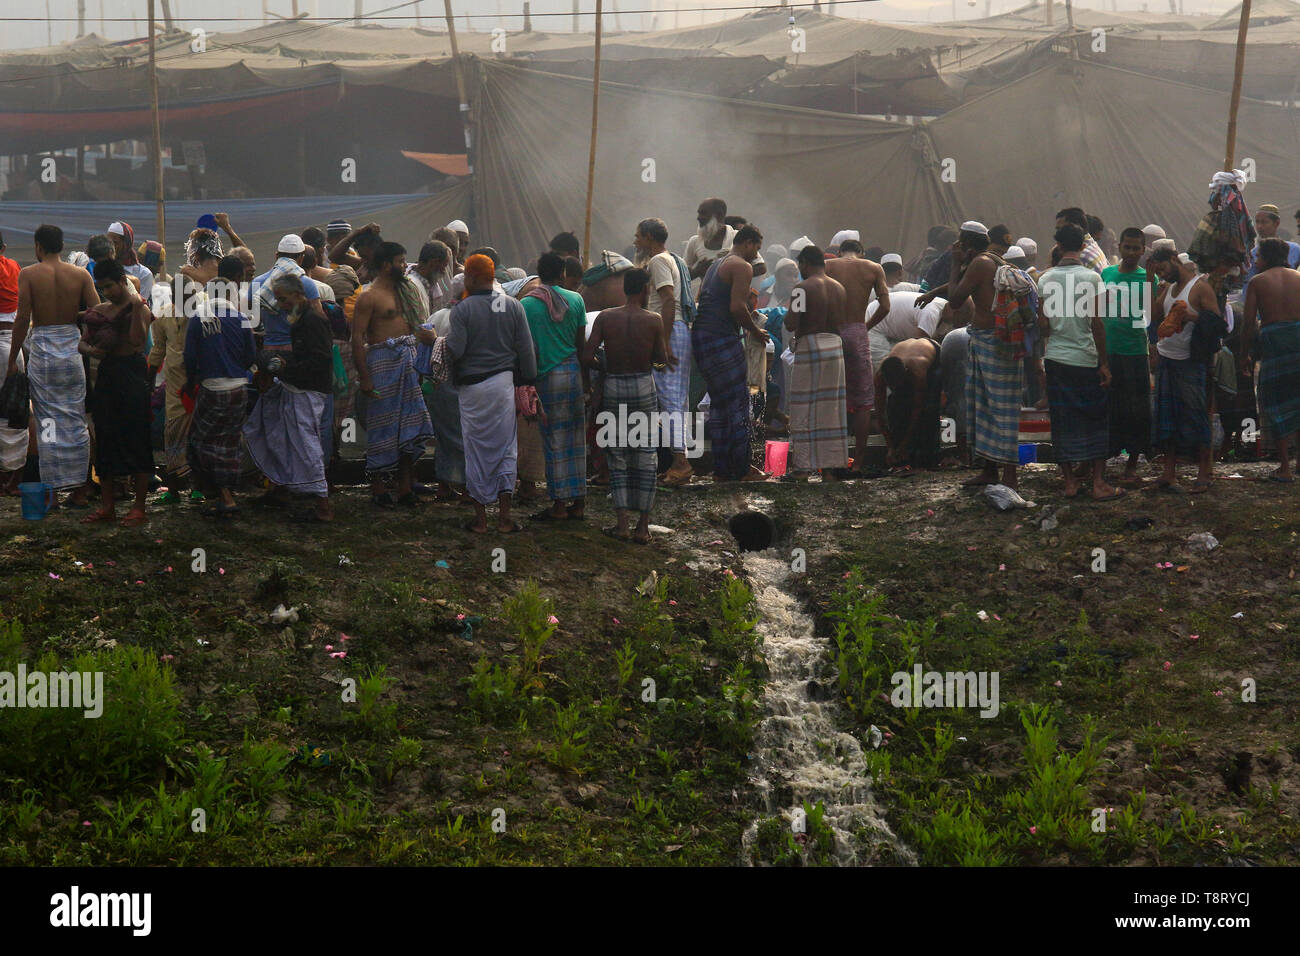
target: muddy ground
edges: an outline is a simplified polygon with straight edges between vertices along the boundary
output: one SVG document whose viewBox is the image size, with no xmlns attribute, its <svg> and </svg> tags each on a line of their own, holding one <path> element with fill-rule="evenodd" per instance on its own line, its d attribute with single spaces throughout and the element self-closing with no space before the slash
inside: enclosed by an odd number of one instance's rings
<svg viewBox="0 0 1300 956">
<path fill-rule="evenodd" d="M 923 783 L 965 794 L 977 780 L 1013 779 L 1022 760 L 1024 708 L 1047 703 L 1059 719 L 1062 752 L 1078 749 L 1090 717 L 1104 745 L 1097 769 L 1081 785 L 1081 805 L 1127 807 L 1144 790 L 1138 814 L 1168 836 L 1135 837 L 1123 852 L 1098 853 L 1004 836 L 1009 862 L 1283 863 L 1300 857 L 1296 666 L 1300 663 L 1296 491 L 1253 479 L 1271 465 L 1225 466 L 1209 494 L 1177 497 L 1139 491 L 1116 503 L 1066 502 L 1048 465 L 1025 469 L 1021 492 L 1038 506 L 999 514 L 953 472 L 843 483 L 695 486 L 660 494 L 652 521 L 665 528 L 647 548 L 621 544 L 598 533 L 613 515 L 604 496 L 593 497 L 585 523 L 532 524 L 524 534 L 476 536 L 461 529 L 464 507 L 430 503 L 414 514 L 375 510 L 360 488 L 341 493 L 334 526 L 292 524 L 274 511 L 213 525 L 188 504 L 154 508 L 146 529 L 83 529 L 71 513 L 23 523 L 15 500 L 0 502 L 0 591 L 6 620 L 21 622 L 21 659 L 141 649 L 177 701 L 169 736 L 134 763 L 100 772 L 79 752 L 0 767 L 11 826 L 0 826 L 0 861 L 55 863 L 284 863 L 737 864 L 744 830 L 761 811 L 750 788 L 752 729 L 760 716 L 763 662 L 719 567 L 742 571 L 726 520 L 744 506 L 761 507 L 777 521 L 780 552 L 804 549 L 808 569 L 795 586 L 829 639 L 844 575 L 855 568 L 897 622 L 934 622 L 924 661 L 937 670 L 995 669 L 1001 674 L 1001 714 L 942 713 L 963 737 Z M 877 773 L 876 794 L 903 839 L 924 840 L 928 810 L 898 763 Z M 519 668 L 526 628 L 502 608 L 532 581 L 550 606 L 517 613 L 558 620 L 536 667 Z M 885 706 L 845 727 L 869 742 L 875 724 L 899 759 L 934 727 L 929 714 L 904 723 Z M 342 681 L 369 679 L 365 710 L 342 699 Z M 1189 549 L 1188 536 L 1209 531 L 1221 544 L 1210 552 Z M 199 799 L 211 826 L 205 834 L 185 825 Z M 298 622 L 278 626 L 269 617 L 278 604 L 297 608 Z M 522 675 L 512 689 L 489 681 L 492 666 Z M 1045 506 L 1055 508 L 1056 529 L 1038 528 Z M 951 862 L 938 850 L 920 851 L 921 862 Z M 645 677 L 656 680 L 657 701 L 645 700 Z M 1093 572 L 1097 547 L 1105 550 L 1105 573 Z M 1127 531 L 1126 521 L 1143 516 L 1153 525 Z M 482 619 L 468 635 L 458 615 Z"/>
</svg>

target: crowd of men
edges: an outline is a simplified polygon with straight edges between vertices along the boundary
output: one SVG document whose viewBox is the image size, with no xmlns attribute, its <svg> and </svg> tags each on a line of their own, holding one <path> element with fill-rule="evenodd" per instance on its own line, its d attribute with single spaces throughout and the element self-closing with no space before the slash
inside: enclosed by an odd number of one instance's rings
<svg viewBox="0 0 1300 956">
<path fill-rule="evenodd" d="M 0 427 L 0 490 L 13 495 L 23 476 L 49 484 L 88 523 L 116 521 L 118 495 L 131 496 L 122 525 L 147 523 L 150 491 L 166 481 L 155 505 L 193 497 L 216 519 L 240 513 L 235 491 L 263 483 L 253 502 L 310 523 L 333 520 L 331 490 L 342 447 L 364 438 L 366 479 L 375 508 L 416 508 L 424 495 L 469 504 L 468 531 L 517 533 L 512 501 L 550 499 L 533 521 L 584 521 L 589 484 L 608 486 L 618 518 L 606 535 L 645 544 L 657 486 L 679 487 L 699 478 L 701 417 L 714 481 L 764 481 L 764 439 L 789 439 L 787 480 L 902 476 L 940 465 L 943 422 L 951 421 L 958 463 L 981 468 L 965 485 L 1016 484 L 1023 408 L 1047 409 L 1065 496 L 1112 500 L 1143 484 L 1141 458 L 1161 467 L 1152 487 L 1199 494 L 1212 483 L 1213 420 L 1223 425 L 1222 454 L 1247 455 L 1254 446 L 1243 423 L 1258 422 L 1279 454 L 1273 481 L 1291 483 L 1290 440 L 1300 423 L 1300 245 L 1277 238 L 1280 213 L 1265 205 L 1254 216 L 1259 238 L 1239 279 L 1226 264 L 1204 274 L 1157 224 L 1112 232 L 1076 206 L 1057 213 L 1048 262 L 1040 265 L 1037 242 L 976 221 L 930 229 L 926 249 L 908 261 L 841 229 L 824 250 L 804 235 L 787 246 L 766 245 L 760 229 L 712 197 L 699 204 L 696 230 L 683 245 L 657 217 L 636 223 L 627 257 L 608 251 L 584 271 L 576 237 L 562 232 L 526 268 L 506 266 L 493 247 L 471 248 L 469 227 L 459 220 L 432 232 L 414 262 L 373 223 L 356 228 L 341 220 L 285 235 L 265 272 L 223 214 L 203 217 L 185 242 L 185 263 L 170 277 L 158 242 L 137 242 L 130 224 L 116 221 L 79 251 L 67 250 L 59 227 L 43 224 L 33 237 L 35 263 L 20 269 L 0 241 L 0 367 L 10 390 L 25 374 L 31 412 L 28 428 Z M 414 463 L 433 445 L 436 488 L 417 482 Z M 884 469 L 868 447 L 873 432 L 885 439 Z M 1195 481 L 1179 483 L 1178 462 L 1195 461 Z M 1128 457 L 1113 484 L 1105 464 L 1122 453 Z M 164 455 L 161 480 L 153 457 L 157 430 Z"/>
</svg>

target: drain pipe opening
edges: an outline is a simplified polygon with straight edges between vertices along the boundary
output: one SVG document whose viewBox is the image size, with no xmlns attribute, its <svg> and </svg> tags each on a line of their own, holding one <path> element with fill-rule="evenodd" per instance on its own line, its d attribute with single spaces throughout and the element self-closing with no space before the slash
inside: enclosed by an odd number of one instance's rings
<svg viewBox="0 0 1300 956">
<path fill-rule="evenodd" d="M 733 515 L 728 522 L 728 528 L 741 551 L 762 551 L 774 546 L 778 532 L 772 518 L 760 511 L 746 510 Z"/>
</svg>

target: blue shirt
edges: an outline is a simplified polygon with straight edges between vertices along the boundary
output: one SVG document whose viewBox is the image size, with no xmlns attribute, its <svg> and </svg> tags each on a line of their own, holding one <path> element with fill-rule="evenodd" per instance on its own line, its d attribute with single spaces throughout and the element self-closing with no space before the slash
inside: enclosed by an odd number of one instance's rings
<svg viewBox="0 0 1300 956">
<path fill-rule="evenodd" d="M 291 344 L 290 335 L 290 325 L 284 314 L 277 309 L 269 309 L 263 303 L 260 307 L 260 317 L 261 327 L 264 332 L 264 345 L 268 347 L 287 347 Z M 314 281 L 304 274 L 301 278 L 305 297 L 309 300 L 319 299 L 319 291 Z M 262 287 L 275 268 L 253 279 L 251 286 L 250 302 L 256 300 Z"/>
<path fill-rule="evenodd" d="M 211 378 L 248 378 L 248 369 L 256 360 L 254 341 L 247 317 L 235 309 L 227 308 L 225 303 L 217 303 L 213 310 L 217 318 L 208 322 L 208 329 L 204 329 L 204 320 L 198 316 L 190 318 L 187 326 L 184 350 L 184 360 L 188 380 L 197 384 Z"/>
</svg>

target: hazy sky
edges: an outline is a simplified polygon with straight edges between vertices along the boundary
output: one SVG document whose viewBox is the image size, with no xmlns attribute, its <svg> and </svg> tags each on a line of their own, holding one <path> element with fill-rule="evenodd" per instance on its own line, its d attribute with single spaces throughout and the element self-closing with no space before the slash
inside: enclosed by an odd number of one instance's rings
<svg viewBox="0 0 1300 956">
<path fill-rule="evenodd" d="M 0 22 L 12 17 L 51 16 L 51 22 L 6 22 L 3 28 L 4 46 L 9 49 L 47 45 L 47 31 L 56 44 L 76 37 L 77 0 L 0 0 Z M 732 6 L 739 13 L 757 8 L 754 4 L 727 0 L 605 0 L 607 29 L 615 29 L 612 11 L 658 9 L 658 15 L 622 15 L 618 22 L 623 29 L 670 28 L 724 18 L 735 14 L 694 12 L 689 8 L 707 6 Z M 207 0 L 170 0 L 174 17 L 183 25 L 213 31 L 248 28 L 262 23 L 262 0 L 229 0 L 221 5 Z M 119 41 L 145 35 L 147 0 L 85 0 L 86 29 Z M 953 0 L 891 0 L 887 2 L 842 2 L 835 6 L 837 15 L 879 20 L 925 22 L 952 19 Z M 497 16 L 483 16 L 484 11 L 494 11 L 500 16 L 515 14 L 503 24 L 507 29 L 518 29 L 524 0 L 452 0 L 456 13 L 473 9 L 480 14 L 473 19 L 474 28 L 488 29 L 501 23 Z M 531 0 L 535 29 L 561 32 L 571 29 L 572 0 Z M 442 20 L 443 0 L 421 0 L 418 6 L 408 5 L 386 15 L 411 19 L 382 21 L 388 25 L 414 25 L 417 11 L 426 25 L 435 25 Z M 995 15 L 1021 7 L 1025 0 L 957 0 L 958 16 L 963 19 L 983 16 L 987 3 Z M 298 0 L 299 10 L 327 17 L 351 17 L 357 0 Z M 1221 13 L 1235 5 L 1234 0 L 1183 0 L 1186 13 Z M 1118 0 L 1119 10 L 1167 11 L 1169 0 Z M 373 12 L 396 6 L 402 0 L 361 0 L 364 10 Z M 1112 9 L 1112 0 L 1075 0 L 1079 8 Z M 293 0 L 266 0 L 270 10 L 288 16 Z M 219 16 L 248 18 L 238 24 L 201 19 L 210 13 L 219 8 Z M 136 22 L 99 22 L 99 17 L 139 17 Z M 582 10 L 593 11 L 596 0 L 577 0 Z M 592 17 L 582 17 L 582 29 L 591 30 Z M 161 0 L 157 0 L 159 20 L 161 16 Z M 559 12 L 563 16 L 541 16 Z"/>
</svg>

